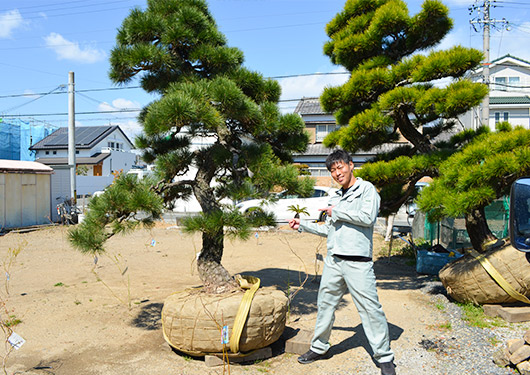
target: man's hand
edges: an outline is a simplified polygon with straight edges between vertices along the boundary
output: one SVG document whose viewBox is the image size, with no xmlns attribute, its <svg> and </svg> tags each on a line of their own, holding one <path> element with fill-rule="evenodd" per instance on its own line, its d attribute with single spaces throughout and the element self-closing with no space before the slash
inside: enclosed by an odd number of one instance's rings
<svg viewBox="0 0 530 375">
<path fill-rule="evenodd" d="M 332 209 L 335 207 L 333 206 L 327 206 L 329 207 L 319 209 L 319 211 L 323 211 L 326 212 L 327 216 L 332 217 Z"/>
<path fill-rule="evenodd" d="M 294 218 L 289 221 L 289 226 L 293 229 L 297 231 L 300 225 L 300 219 L 298 218 Z"/>
</svg>

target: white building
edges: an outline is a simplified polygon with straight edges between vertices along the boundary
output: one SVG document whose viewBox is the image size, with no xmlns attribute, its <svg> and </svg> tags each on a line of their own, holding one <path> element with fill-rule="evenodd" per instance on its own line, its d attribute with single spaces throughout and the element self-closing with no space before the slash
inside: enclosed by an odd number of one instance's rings
<svg viewBox="0 0 530 375">
<path fill-rule="evenodd" d="M 111 183 L 117 173 L 126 173 L 136 163 L 137 155 L 133 152 L 134 146 L 119 126 L 95 126 L 93 127 L 76 127 L 75 132 L 76 154 L 76 165 L 78 173 L 76 177 L 77 196 L 90 195 L 95 191 L 102 190 Z M 68 128 L 59 128 L 59 129 L 29 148 L 36 152 L 36 161 L 54 168 L 55 173 L 52 178 L 52 194 L 53 198 L 70 196 L 70 179 L 68 165 Z"/>
<path fill-rule="evenodd" d="M 493 131 L 496 124 L 503 121 L 507 121 L 515 126 L 520 125 L 530 130 L 530 62 L 521 59 L 510 55 L 506 55 L 490 62 L 490 73 L 489 126 Z M 477 107 L 460 118 L 466 128 L 471 128 L 475 129 L 480 125 L 481 115 L 481 107 Z M 472 74 L 471 79 L 475 82 L 482 82 L 483 78 L 483 69 L 481 68 Z"/>
</svg>

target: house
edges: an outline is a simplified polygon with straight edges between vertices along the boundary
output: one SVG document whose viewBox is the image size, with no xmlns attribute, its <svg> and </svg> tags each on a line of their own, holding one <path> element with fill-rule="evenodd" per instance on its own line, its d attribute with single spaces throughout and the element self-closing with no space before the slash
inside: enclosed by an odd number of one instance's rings
<svg viewBox="0 0 530 375">
<path fill-rule="evenodd" d="M 29 161 L 24 161 L 6 160 L 0 159 L 0 230 L 31 226 L 35 225 L 48 224 L 51 222 L 51 209 L 50 182 L 53 169 L 40 163 Z"/>
<path fill-rule="evenodd" d="M 78 196 L 89 195 L 98 190 L 102 190 L 111 183 L 117 173 L 126 173 L 136 163 L 137 155 L 132 151 L 135 147 L 119 126 L 81 126 L 75 128 L 76 158 L 76 166 L 77 172 L 76 183 Z M 30 150 L 35 151 L 36 161 L 54 168 L 55 173 L 52 178 L 52 194 L 54 198 L 66 197 L 70 195 L 70 179 L 68 163 L 68 128 L 64 127 L 57 130 L 31 147 Z"/>
<path fill-rule="evenodd" d="M 494 130 L 497 123 L 504 121 L 508 121 L 513 125 L 520 125 L 530 130 L 530 62 L 524 60 L 510 55 L 505 55 L 491 62 L 489 67 L 490 75 L 489 122 L 489 127 Z M 460 118 L 466 128 L 476 129 L 481 124 L 481 108 L 477 107 Z M 480 68 L 471 74 L 471 80 L 475 82 L 482 82 L 484 69 Z"/>
<path fill-rule="evenodd" d="M 310 175 L 316 179 L 316 185 L 323 186 L 336 186 L 336 185 L 325 165 L 326 158 L 333 150 L 324 146 L 322 142 L 327 135 L 339 127 L 333 115 L 324 111 L 321 107 L 319 98 L 310 97 L 308 98 L 302 98 L 297 105 L 294 112 L 301 116 L 305 124 L 310 140 L 306 151 L 302 154 L 295 154 L 293 158 L 294 163 L 303 165 L 307 165 Z M 360 151 L 351 155 L 356 168 L 361 168 L 364 163 L 379 153 L 388 152 L 397 147 L 406 143 L 404 139 L 399 142 L 379 146 L 367 151 Z"/>
</svg>

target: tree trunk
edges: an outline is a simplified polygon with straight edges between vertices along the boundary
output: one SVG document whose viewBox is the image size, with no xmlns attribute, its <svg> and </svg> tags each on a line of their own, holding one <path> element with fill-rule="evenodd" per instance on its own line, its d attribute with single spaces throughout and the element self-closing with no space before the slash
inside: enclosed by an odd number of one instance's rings
<svg viewBox="0 0 530 375">
<path fill-rule="evenodd" d="M 436 150 L 436 147 L 421 133 L 416 129 L 410 120 L 406 111 L 399 109 L 397 109 L 394 113 L 393 117 L 403 137 L 413 144 L 416 149 L 422 154 L 426 154 Z"/>
<path fill-rule="evenodd" d="M 238 286 L 236 282 L 225 268 L 221 264 L 221 260 L 224 246 L 223 244 L 224 238 L 223 229 L 221 228 L 215 233 L 203 233 L 202 238 L 202 250 L 198 259 L 197 264 L 199 276 L 204 285 L 204 290 L 208 293 L 222 293 L 236 289 Z"/>
<path fill-rule="evenodd" d="M 199 276 L 204 285 L 204 290 L 208 293 L 223 293 L 238 288 L 238 284 L 221 264 L 224 247 L 224 231 L 222 223 L 218 228 L 203 231 L 202 238 L 202 249 L 197 262 Z M 193 188 L 194 194 L 200 205 L 204 215 L 208 216 L 220 212 L 221 208 L 215 199 L 215 195 L 213 189 L 209 186 L 212 180 L 215 172 L 214 163 L 209 163 L 210 158 L 206 156 L 204 159 L 206 163 L 200 163 Z"/>
<path fill-rule="evenodd" d="M 497 239 L 490 230 L 486 220 L 484 208 L 473 210 L 473 211 L 465 216 L 466 229 L 470 238 L 473 248 L 479 252 L 485 252 L 484 245 L 488 242 L 493 241 Z"/>
</svg>

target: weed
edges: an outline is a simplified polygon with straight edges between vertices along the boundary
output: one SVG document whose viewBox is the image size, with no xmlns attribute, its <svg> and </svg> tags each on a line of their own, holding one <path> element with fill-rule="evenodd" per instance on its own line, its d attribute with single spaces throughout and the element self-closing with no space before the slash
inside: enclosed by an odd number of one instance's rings
<svg viewBox="0 0 530 375">
<path fill-rule="evenodd" d="M 492 346 L 497 346 L 500 342 L 501 344 L 501 340 L 500 340 L 496 337 L 494 336 L 492 336 L 488 338 L 488 340 Z"/>
<path fill-rule="evenodd" d="M 73 302 L 77 305 L 80 305 L 82 303 L 78 300 L 76 300 Z"/>
<path fill-rule="evenodd" d="M 268 373 L 270 369 L 270 363 L 265 361 L 260 360 L 256 360 L 254 364 L 258 366 L 257 371 L 260 372 L 264 373 Z"/>
<path fill-rule="evenodd" d="M 192 360 L 192 358 L 188 356 L 184 355 L 183 357 L 184 361 L 189 362 L 193 361 Z"/>
<path fill-rule="evenodd" d="M 435 306 L 438 310 L 443 311 L 445 310 L 445 305 L 443 303 L 439 302 L 435 304 Z"/>
<path fill-rule="evenodd" d="M 22 323 L 22 320 L 17 318 L 15 315 L 9 315 L 9 317 L 8 319 L 4 321 L 5 326 L 8 327 L 12 327 L 16 326 L 21 323 Z"/>
<path fill-rule="evenodd" d="M 452 325 L 450 321 L 446 321 L 446 322 L 439 323 L 434 325 L 430 325 L 429 328 L 438 330 L 447 331 L 451 330 L 452 329 Z"/>
<path fill-rule="evenodd" d="M 54 287 L 61 287 L 65 286 L 65 284 L 61 282 L 57 282 L 59 283 L 54 284 Z"/>
<path fill-rule="evenodd" d="M 0 292 L 0 308 L 3 312 L 0 316 L 0 327 L 4 335 L 4 342 L 6 350 L 2 357 L 2 369 L 4 374 L 7 375 L 6 365 L 8 358 L 15 347 L 9 342 L 9 339 L 14 332 L 12 328 L 23 322 L 22 320 L 16 317 L 13 313 L 14 310 L 9 308 L 8 304 L 9 294 L 9 287 L 11 279 L 11 269 L 15 264 L 18 256 L 26 245 L 28 244 L 27 241 L 21 241 L 17 247 L 9 248 L 2 260 L 2 265 L 5 275 L 3 292 Z"/>
<path fill-rule="evenodd" d="M 486 316 L 482 307 L 475 305 L 471 303 L 456 303 L 461 308 L 462 312 L 462 319 L 467 322 L 471 326 L 481 328 L 487 328 L 504 326 L 507 324 L 500 318 L 491 318 Z"/>
</svg>

